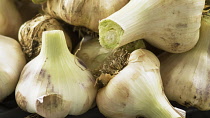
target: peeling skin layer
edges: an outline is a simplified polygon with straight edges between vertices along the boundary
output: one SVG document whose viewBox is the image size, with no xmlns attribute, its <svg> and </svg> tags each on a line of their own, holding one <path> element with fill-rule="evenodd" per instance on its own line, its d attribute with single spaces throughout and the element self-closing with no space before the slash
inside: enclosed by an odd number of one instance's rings
<svg viewBox="0 0 210 118">
<path fill-rule="evenodd" d="M 18 106 L 22 109 L 26 111 L 27 111 L 26 108 L 27 106 L 27 102 L 25 97 L 18 91 L 15 96 Z"/>
<path fill-rule="evenodd" d="M 43 96 L 37 99 L 36 104 L 37 109 L 37 113 L 44 117 L 51 118 L 59 118 L 64 117 L 68 115 L 68 111 L 67 107 L 68 109 L 70 105 L 71 104 L 64 100 L 63 99 L 60 95 L 54 94 L 52 94 L 50 95 Z"/>
</svg>

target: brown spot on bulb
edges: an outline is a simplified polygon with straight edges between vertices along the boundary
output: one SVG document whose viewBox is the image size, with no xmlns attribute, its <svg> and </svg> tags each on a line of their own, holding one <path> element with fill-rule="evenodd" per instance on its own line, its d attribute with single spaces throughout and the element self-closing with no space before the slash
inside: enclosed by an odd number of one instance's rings
<svg viewBox="0 0 210 118">
<path fill-rule="evenodd" d="M 176 23 L 176 28 L 187 28 L 188 26 L 188 24 L 184 23 L 178 23 L 177 25 Z"/>
<path fill-rule="evenodd" d="M 44 78 L 46 73 L 46 70 L 45 69 L 41 69 L 40 74 L 41 77 Z"/>
<path fill-rule="evenodd" d="M 180 45 L 180 43 L 175 43 L 171 44 L 171 49 L 174 51 L 178 50 L 178 49 Z"/>
<path fill-rule="evenodd" d="M 188 107 L 189 106 L 191 106 L 191 102 L 186 101 L 185 100 L 184 105 Z"/>
<path fill-rule="evenodd" d="M 28 110 L 26 110 L 27 104 L 27 102 L 25 97 L 18 91 L 15 96 L 16 100 L 17 103 L 20 108 L 26 111 Z"/>
</svg>

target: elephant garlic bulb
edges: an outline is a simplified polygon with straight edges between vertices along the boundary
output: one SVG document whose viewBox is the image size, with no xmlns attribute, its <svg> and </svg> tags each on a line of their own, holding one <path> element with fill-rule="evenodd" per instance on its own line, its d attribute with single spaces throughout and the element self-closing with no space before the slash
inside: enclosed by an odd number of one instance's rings
<svg viewBox="0 0 210 118">
<path fill-rule="evenodd" d="M 101 19 L 105 18 L 115 12 L 121 8 L 126 4 L 127 4 L 129 0 L 87 0 L 89 1 L 83 0 L 56 0 L 58 1 L 52 0 L 47 0 L 43 5 L 43 10 L 50 15 L 63 20 L 64 21 L 72 25 L 79 26 L 83 26 L 95 32 L 98 32 L 98 24 Z"/>
<path fill-rule="evenodd" d="M 166 97 L 163 90 L 162 81 L 160 75 L 159 68 L 160 64 L 158 58 L 151 52 L 145 49 L 137 49 L 131 53 L 128 60 L 128 64 L 116 75 L 111 79 L 107 85 L 99 90 L 96 99 L 97 105 L 101 113 L 110 118 L 136 118 L 142 116 L 148 118 L 184 118 L 179 112 L 175 110 Z"/>
<path fill-rule="evenodd" d="M 84 113 L 90 109 L 95 101 L 97 90 L 94 86 L 95 82 L 91 73 L 85 67 L 81 60 L 80 60 L 74 55 L 70 53 L 67 47 L 64 34 L 62 30 L 54 30 L 50 31 L 44 31 L 42 35 L 42 45 L 40 54 L 32 60 L 28 62 L 21 73 L 20 79 L 16 88 L 15 95 L 17 103 L 19 107 L 28 112 L 32 113 L 36 113 L 44 117 L 49 118 L 62 118 L 68 115 L 79 115 Z"/>
<path fill-rule="evenodd" d="M 200 37 L 198 42 L 194 48 L 187 52 L 178 54 L 164 53 L 160 55 L 159 56 L 160 62 L 161 64 L 160 69 L 161 75 L 163 82 L 164 88 L 166 95 L 170 100 L 175 101 L 182 105 L 189 107 L 195 107 L 201 110 L 210 110 L 210 105 L 209 107 L 210 101 L 210 86 L 210 75 L 209 77 L 210 69 L 210 65 L 209 67 L 210 61 L 210 14 L 202 17 L 201 27 L 200 32 Z"/>
<path fill-rule="evenodd" d="M 0 74 L 0 101 L 1 101 L 13 92 L 15 91 L 15 88 L 18 82 L 20 74 L 23 68 L 26 63 L 25 57 L 23 52 L 22 52 L 20 44 L 14 39 L 12 38 L 1 35 L 0 36 Z"/>
<path fill-rule="evenodd" d="M 101 20 L 99 24 L 99 37 L 100 43 L 103 47 L 113 49 L 121 46 L 138 39 L 143 39 L 155 47 L 164 50 L 168 52 L 177 53 L 185 52 L 193 48 L 197 42 L 199 37 L 199 31 L 202 12 L 205 4 L 205 0 L 130 0 L 125 6 L 116 12 L 106 18 Z"/>
<path fill-rule="evenodd" d="M 0 34 L 6 36 L 16 39 L 17 39 L 18 35 L 18 31 L 20 26 L 21 26 L 22 22 L 22 19 L 20 14 L 18 10 L 15 5 L 14 0 L 0 0 L 0 26 L 1 26 L 0 30 Z"/>
<path fill-rule="evenodd" d="M 72 48 L 72 43 L 70 37 L 67 32 L 65 32 L 63 27 L 62 26 L 56 19 L 51 17 L 52 16 L 46 15 L 38 15 L 37 17 L 26 22 L 20 27 L 18 35 L 18 39 L 20 43 L 24 53 L 25 53 L 28 61 L 29 61 L 35 57 L 40 53 L 42 38 L 42 33 L 43 31 L 56 30 L 60 30 L 64 31 L 65 35 L 65 37 L 69 50 L 73 49 Z"/>
</svg>

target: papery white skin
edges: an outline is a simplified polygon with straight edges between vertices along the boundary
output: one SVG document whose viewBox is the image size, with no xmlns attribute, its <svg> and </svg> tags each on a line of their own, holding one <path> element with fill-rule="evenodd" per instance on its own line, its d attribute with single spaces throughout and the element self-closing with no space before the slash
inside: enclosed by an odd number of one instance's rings
<svg viewBox="0 0 210 118">
<path fill-rule="evenodd" d="M 19 79 L 19 76 L 23 68 L 26 63 L 25 56 L 23 53 L 19 44 L 16 40 L 2 35 L 0 35 L 0 101 L 2 101 L 2 100 L 16 90 L 15 89 L 15 88 Z"/>
<path fill-rule="evenodd" d="M 79 115 L 84 113 L 90 109 L 95 99 L 96 94 L 97 90 L 94 86 L 94 80 L 90 72 L 86 70 L 86 68 L 78 61 L 77 57 L 71 54 L 66 46 L 62 44 L 66 43 L 64 39 L 61 46 L 58 41 L 53 42 L 53 41 L 46 43 L 48 41 L 43 41 L 42 48 L 40 54 L 26 65 L 23 70 L 21 74 L 20 80 L 16 88 L 16 100 L 19 106 L 23 109 L 29 112 L 33 113 L 37 113 L 43 117 L 52 118 L 57 118 L 64 117 L 69 114 L 72 115 Z M 48 36 L 43 35 L 44 38 Z M 48 107 L 47 104 L 51 104 Z M 48 32 L 53 32 L 52 30 Z M 62 34 L 62 39 L 64 36 Z M 58 46 L 55 45 L 56 42 Z"/>
<path fill-rule="evenodd" d="M 143 49 L 138 49 L 131 53 L 128 65 L 123 69 L 113 78 L 109 82 L 104 88 L 100 89 L 97 95 L 97 105 L 101 113 L 110 118 L 134 118 L 142 116 L 149 118 L 181 118 L 181 116 L 171 105 L 167 99 L 164 93 L 161 79 L 159 71 L 159 60 L 150 51 Z"/>
<path fill-rule="evenodd" d="M 202 22 L 200 32 L 200 37 L 198 42 L 194 48 L 187 52 L 179 54 L 164 53 L 160 55 L 159 56 L 159 57 L 161 64 L 160 70 L 163 81 L 164 89 L 165 87 L 165 92 L 167 96 L 170 100 L 175 101 L 185 106 L 192 107 L 196 107 L 201 110 L 210 110 L 210 106 L 209 105 L 210 101 L 209 97 L 210 95 L 209 93 L 210 89 L 209 85 L 210 75 L 209 77 L 210 65 L 209 67 L 210 61 L 209 55 L 210 49 L 210 17 L 208 16 L 204 16 L 206 17 L 202 17 Z"/>
</svg>

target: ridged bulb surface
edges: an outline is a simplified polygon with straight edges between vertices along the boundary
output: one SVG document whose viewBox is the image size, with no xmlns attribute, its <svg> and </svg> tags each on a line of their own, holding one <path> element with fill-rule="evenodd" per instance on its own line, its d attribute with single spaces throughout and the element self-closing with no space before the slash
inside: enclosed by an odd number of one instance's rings
<svg viewBox="0 0 210 118">
<path fill-rule="evenodd" d="M 95 100 L 97 89 L 94 85 L 95 81 L 91 74 L 83 64 L 77 57 L 70 53 L 67 47 L 64 36 L 63 32 L 60 30 L 55 30 L 51 31 L 46 31 L 43 33 L 42 46 L 40 54 L 26 65 L 23 70 L 21 74 L 20 80 L 16 88 L 16 99 L 17 103 L 22 109 L 32 113 L 37 113 L 43 117 L 52 118 L 59 118 L 67 116 L 68 114 L 73 115 L 79 115 L 84 113 L 90 109 Z"/>
</svg>

